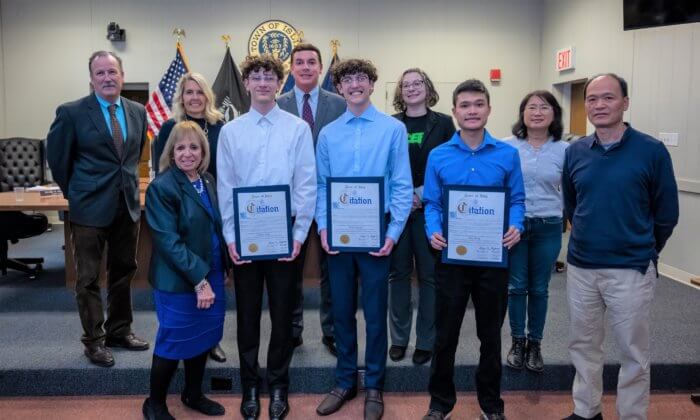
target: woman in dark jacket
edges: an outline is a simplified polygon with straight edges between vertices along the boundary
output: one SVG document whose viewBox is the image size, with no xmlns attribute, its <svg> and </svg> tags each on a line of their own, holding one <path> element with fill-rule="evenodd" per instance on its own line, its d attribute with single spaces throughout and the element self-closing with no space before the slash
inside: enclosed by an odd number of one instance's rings
<svg viewBox="0 0 700 420">
<path fill-rule="evenodd" d="M 171 131 L 177 122 L 188 121 L 195 121 L 204 132 L 207 138 L 211 157 L 205 170 L 211 174 L 215 181 L 217 176 L 216 163 L 216 156 L 219 134 L 224 122 L 224 116 L 215 106 L 215 96 L 204 76 L 195 72 L 189 72 L 182 76 L 177 85 L 172 106 L 172 119 L 167 120 L 162 126 L 153 143 L 152 157 L 153 169 L 157 174 L 164 169 L 158 164 Z M 217 343 L 210 353 L 211 358 L 219 362 L 226 362 L 226 354 Z"/>
<path fill-rule="evenodd" d="M 143 406 L 143 414 L 148 419 L 171 419 L 166 404 L 166 396 L 170 382 L 180 360 L 185 362 L 185 388 L 180 400 L 187 406 L 207 415 L 224 415 L 224 407 L 204 396 L 201 387 L 208 353 L 222 338 L 226 302 L 224 285 L 227 263 L 225 242 L 223 236 L 214 180 L 206 171 L 211 156 L 205 134 L 196 122 L 184 121 L 175 125 L 166 143 L 160 161 L 161 172 L 149 186 L 146 195 L 146 219 L 151 231 L 153 242 L 149 278 L 154 290 L 153 294 L 159 323 L 153 357 L 150 381 L 151 391 Z"/>
<path fill-rule="evenodd" d="M 411 276 L 415 260 L 419 284 L 419 301 L 416 325 L 416 347 L 412 359 L 415 364 L 424 364 L 431 359 L 434 340 L 434 304 L 435 298 L 434 267 L 435 261 L 424 228 L 425 220 L 422 205 L 422 194 L 425 168 L 430 151 L 451 138 L 455 131 L 451 117 L 429 109 L 438 102 L 439 97 L 431 80 L 425 72 L 417 68 L 412 68 L 403 72 L 396 86 L 393 104 L 398 113 L 393 116 L 406 124 L 408 135 L 409 153 L 414 189 L 412 210 L 403 232 L 392 253 L 390 276 L 390 326 L 392 345 L 389 352 L 391 360 L 396 361 L 403 359 L 409 341 L 412 321 L 411 286 Z"/>
</svg>

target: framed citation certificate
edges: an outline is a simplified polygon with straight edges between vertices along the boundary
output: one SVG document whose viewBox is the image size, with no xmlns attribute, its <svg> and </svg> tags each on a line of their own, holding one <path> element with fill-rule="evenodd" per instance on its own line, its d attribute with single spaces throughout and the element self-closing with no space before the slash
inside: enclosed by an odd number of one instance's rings
<svg viewBox="0 0 700 420">
<path fill-rule="evenodd" d="M 503 235 L 508 230 L 510 194 L 508 188 L 467 186 L 461 185 L 445 185 L 443 189 L 443 233 L 447 241 L 447 247 L 442 250 L 442 262 L 446 263 L 479 266 L 507 268 L 508 264 L 508 250 L 503 245 Z"/>
<path fill-rule="evenodd" d="M 367 252 L 379 250 L 384 244 L 386 224 L 384 206 L 384 177 L 329 177 L 327 181 L 327 235 L 330 249 L 334 251 Z"/>
<path fill-rule="evenodd" d="M 266 260 L 290 257 L 293 245 L 292 234 L 290 189 L 288 185 L 233 188 L 233 197 L 236 249 L 242 260 Z"/>
</svg>

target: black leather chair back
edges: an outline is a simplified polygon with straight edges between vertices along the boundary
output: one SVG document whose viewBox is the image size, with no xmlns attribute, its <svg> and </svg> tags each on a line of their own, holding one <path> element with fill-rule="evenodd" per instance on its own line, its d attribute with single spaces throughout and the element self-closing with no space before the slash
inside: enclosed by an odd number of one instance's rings
<svg viewBox="0 0 700 420">
<path fill-rule="evenodd" d="M 0 191 L 11 191 L 13 187 L 20 186 L 29 187 L 45 183 L 45 148 L 43 140 L 15 137 L 17 138 L 0 139 Z"/>
</svg>

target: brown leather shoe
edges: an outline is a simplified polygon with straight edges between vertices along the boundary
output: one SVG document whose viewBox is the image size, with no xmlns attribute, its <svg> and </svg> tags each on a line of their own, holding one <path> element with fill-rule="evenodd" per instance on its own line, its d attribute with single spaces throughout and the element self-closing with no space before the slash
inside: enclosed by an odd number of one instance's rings
<svg viewBox="0 0 700 420">
<path fill-rule="evenodd" d="M 323 416 L 332 414 L 338 411 L 343 405 L 347 401 L 351 400 L 357 396 L 357 389 L 355 388 L 346 389 L 337 387 L 330 391 L 318 407 L 316 411 L 318 415 Z"/>
<path fill-rule="evenodd" d="M 364 415 L 364 420 L 378 420 L 382 418 L 384 410 L 384 406 L 382 394 L 382 391 L 374 389 L 367 389 L 365 398 Z"/>
<path fill-rule="evenodd" d="M 149 349 L 149 343 L 142 339 L 137 337 L 132 333 L 130 333 L 125 336 L 119 337 L 107 337 L 104 344 L 108 347 L 117 347 L 124 348 L 128 350 L 140 351 Z"/>
<path fill-rule="evenodd" d="M 85 346 L 84 353 L 85 355 L 93 364 L 104 367 L 112 367 L 115 363 L 113 356 L 110 350 L 101 343 L 93 343 Z"/>
</svg>

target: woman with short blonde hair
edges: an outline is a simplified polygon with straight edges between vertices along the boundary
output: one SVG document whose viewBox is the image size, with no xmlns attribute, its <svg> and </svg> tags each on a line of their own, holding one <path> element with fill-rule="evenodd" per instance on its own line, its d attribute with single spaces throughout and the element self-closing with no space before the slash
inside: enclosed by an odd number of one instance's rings
<svg viewBox="0 0 700 420">
<path fill-rule="evenodd" d="M 172 419 L 166 403 L 169 387 L 180 360 L 184 362 L 185 386 L 180 399 L 185 406 L 205 415 L 224 415 L 225 407 L 203 395 L 202 386 L 208 356 L 222 338 L 226 306 L 225 278 L 228 267 L 228 258 L 213 176 L 206 171 L 210 157 L 208 141 L 199 124 L 193 121 L 183 121 L 176 124 L 168 137 L 160 160 L 162 171 L 149 185 L 146 194 L 146 218 L 152 238 L 149 280 L 152 287 L 158 325 L 151 365 L 149 397 L 143 402 L 142 413 L 147 420 Z"/>
<path fill-rule="evenodd" d="M 192 121 L 186 121 L 180 124 L 176 124 L 172 130 L 164 146 L 159 162 L 160 170 L 164 171 L 174 163 L 174 153 L 175 147 L 179 141 L 189 135 L 199 140 L 199 145 L 202 151 L 201 161 L 197 168 L 197 173 L 201 174 L 208 168 L 211 159 L 210 152 L 209 143 L 204 133 L 198 125 L 198 124 Z"/>
</svg>

